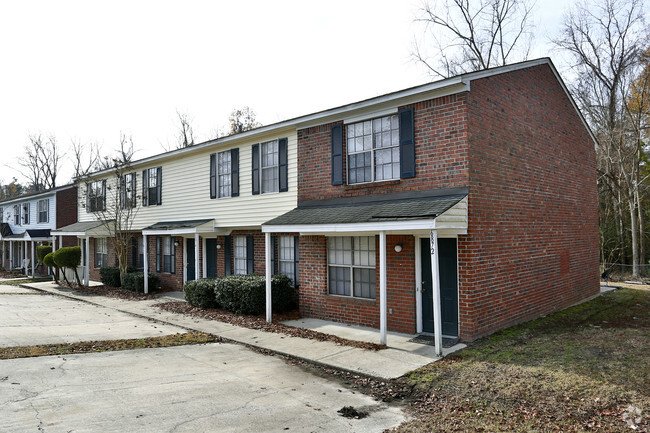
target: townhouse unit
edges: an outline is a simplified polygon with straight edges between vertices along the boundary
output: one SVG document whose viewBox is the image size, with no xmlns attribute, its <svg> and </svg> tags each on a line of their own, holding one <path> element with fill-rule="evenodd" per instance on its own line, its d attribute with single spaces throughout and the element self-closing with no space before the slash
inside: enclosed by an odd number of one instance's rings
<svg viewBox="0 0 650 433">
<path fill-rule="evenodd" d="M 51 231 L 76 222 L 77 218 L 77 187 L 73 185 L 68 185 L 41 192 L 29 194 L 0 202 L 0 239 L 2 243 L 2 268 L 7 269 L 22 269 L 25 274 L 34 274 L 37 263 L 35 252 L 35 246 L 52 243 Z M 64 246 L 76 245 L 76 239 L 66 239 Z"/>
<path fill-rule="evenodd" d="M 95 216 L 98 208 L 106 208 L 107 190 L 121 190 L 119 203 L 134 206 L 132 264 L 160 275 L 165 287 L 181 288 L 184 281 L 198 278 L 247 273 L 266 274 L 269 300 L 271 273 L 289 274 L 298 288 L 300 312 L 304 316 L 379 328 L 384 342 L 387 330 L 411 333 L 435 333 L 437 346 L 442 335 L 467 341 L 579 302 L 598 293 L 598 236 L 595 140 L 550 59 L 539 59 L 450 78 L 274 124 L 135 162 L 128 176 L 112 182 L 110 172 L 97 173 L 79 188 L 79 222 L 56 233 L 85 239 L 89 278 L 96 278 L 100 266 L 114 263 L 110 243 Z M 271 320 L 270 301 L 267 305 L 267 320 Z"/>
</svg>

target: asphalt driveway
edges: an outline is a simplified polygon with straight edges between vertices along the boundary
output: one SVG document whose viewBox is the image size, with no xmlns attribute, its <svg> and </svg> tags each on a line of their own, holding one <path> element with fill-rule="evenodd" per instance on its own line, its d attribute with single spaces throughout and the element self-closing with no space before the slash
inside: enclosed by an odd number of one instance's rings
<svg viewBox="0 0 650 433">
<path fill-rule="evenodd" d="M 397 425 L 405 419 L 399 407 L 391 407 L 286 363 L 280 358 L 260 354 L 240 345 L 214 343 L 214 344 L 31 358 L 0 360 L 0 432 L 251 432 L 284 431 L 313 432 L 380 431 Z M 110 339 L 131 328 L 159 335 L 163 332 L 176 332 L 179 328 L 165 326 L 110 309 L 48 295 L 26 295 L 8 294 L 3 285 L 0 289 L 0 333 L 17 329 L 16 320 L 25 325 L 31 321 L 30 333 L 10 338 L 23 344 L 94 339 Z M 346 419 L 336 412 L 345 406 L 369 413 L 364 419 Z M 52 334 L 52 326 L 66 331 Z M 86 328 L 94 328 L 92 333 L 85 332 Z M 22 301 L 13 298 L 27 298 Z"/>
</svg>

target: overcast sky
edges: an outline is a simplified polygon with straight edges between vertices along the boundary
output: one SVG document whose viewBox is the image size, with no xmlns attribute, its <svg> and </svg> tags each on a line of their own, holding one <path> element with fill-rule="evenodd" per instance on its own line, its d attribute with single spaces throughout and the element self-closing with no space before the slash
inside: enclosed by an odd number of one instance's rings
<svg viewBox="0 0 650 433">
<path fill-rule="evenodd" d="M 1 152 L 0 181 L 8 183 L 14 175 L 23 183 L 25 179 L 15 162 L 32 133 L 53 134 L 65 151 L 73 140 L 100 143 L 105 151 L 117 147 L 121 131 L 134 138 L 137 159 L 159 153 L 176 143 L 177 110 L 189 114 L 199 142 L 213 138 L 218 128 L 224 129 L 234 107 L 250 106 L 264 125 L 431 81 L 427 72 L 410 59 L 414 38 L 422 32 L 412 23 L 422 2 L 418 0 L 330 0 L 326 2 L 296 1 L 88 1 L 30 1 L 0 0 L 0 146 Z M 555 32 L 567 1 L 543 0 L 536 5 L 536 44 L 531 57 L 553 56 L 545 35 Z M 72 175 L 71 164 L 66 160 L 57 184 L 65 184 Z"/>
</svg>

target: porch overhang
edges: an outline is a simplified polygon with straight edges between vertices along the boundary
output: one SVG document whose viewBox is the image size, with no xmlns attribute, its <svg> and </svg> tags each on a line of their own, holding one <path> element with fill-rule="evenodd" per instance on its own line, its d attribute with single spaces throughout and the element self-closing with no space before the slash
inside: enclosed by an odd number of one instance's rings
<svg viewBox="0 0 650 433">
<path fill-rule="evenodd" d="M 200 234 L 215 233 L 220 232 L 214 226 L 214 219 L 203 219 L 199 220 L 187 220 L 177 221 L 159 222 L 150 226 L 143 228 L 141 233 L 145 236 L 184 236 Z"/>
<path fill-rule="evenodd" d="M 87 222 L 78 222 L 50 231 L 50 236 L 72 236 L 81 238 L 90 237 L 103 237 L 110 236 L 110 232 L 104 225 L 110 223 L 110 221 L 103 222 L 101 221 L 89 221 Z"/>
</svg>

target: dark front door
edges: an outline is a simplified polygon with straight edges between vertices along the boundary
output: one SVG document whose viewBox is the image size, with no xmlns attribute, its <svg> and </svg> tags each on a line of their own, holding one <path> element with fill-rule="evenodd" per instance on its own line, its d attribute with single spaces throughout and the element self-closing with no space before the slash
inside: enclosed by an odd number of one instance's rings
<svg viewBox="0 0 650 433">
<path fill-rule="evenodd" d="M 453 336 L 458 336 L 458 302 L 457 269 L 456 238 L 438 238 L 438 262 L 440 277 L 442 331 L 444 335 Z M 433 300 L 430 247 L 429 238 L 421 238 L 422 296 L 422 317 L 423 331 L 433 333 L 434 329 L 433 320 Z"/>
<path fill-rule="evenodd" d="M 213 278 L 217 276 L 217 246 L 216 239 L 206 239 L 206 268 L 208 278 Z"/>
<path fill-rule="evenodd" d="M 195 279 L 195 240 L 192 238 L 188 238 L 186 241 L 186 256 L 187 260 L 186 273 L 187 273 L 186 280 L 189 281 Z"/>
</svg>

